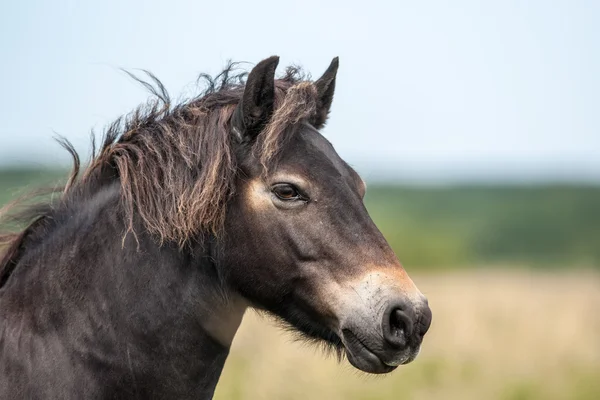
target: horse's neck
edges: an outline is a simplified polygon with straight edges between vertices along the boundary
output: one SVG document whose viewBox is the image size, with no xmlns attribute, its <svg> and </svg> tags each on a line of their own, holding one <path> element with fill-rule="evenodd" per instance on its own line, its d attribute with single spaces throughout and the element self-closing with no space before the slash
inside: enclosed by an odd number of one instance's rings
<svg viewBox="0 0 600 400">
<path fill-rule="evenodd" d="M 45 344 L 60 347 L 54 361 L 68 370 L 61 379 L 76 382 L 100 379 L 105 390 L 128 390 L 142 397 L 211 397 L 234 335 L 245 309 L 244 303 L 224 293 L 213 265 L 204 250 L 193 256 L 174 247 L 158 245 L 140 228 L 124 237 L 125 223 L 118 214 L 118 186 L 101 192 L 49 233 L 48 237 L 30 252 L 26 252 L 11 276 L 0 298 L 0 318 L 26 324 L 31 330 L 21 330 L 20 335 L 36 335 L 32 332 L 44 332 Z M 0 347 L 0 358 L 7 349 Z M 43 359 L 38 366 L 43 369 Z"/>
</svg>

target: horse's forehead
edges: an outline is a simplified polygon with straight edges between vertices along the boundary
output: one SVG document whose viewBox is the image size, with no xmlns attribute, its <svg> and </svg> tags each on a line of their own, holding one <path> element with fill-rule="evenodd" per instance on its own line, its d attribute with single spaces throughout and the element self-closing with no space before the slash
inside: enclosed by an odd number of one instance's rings
<svg viewBox="0 0 600 400">
<path fill-rule="evenodd" d="M 355 172 L 341 158 L 337 153 L 331 143 L 312 126 L 306 124 L 301 127 L 299 132 L 295 135 L 291 144 L 286 150 L 285 158 L 292 161 L 292 163 L 300 167 L 304 170 L 310 171 L 312 175 L 321 173 L 334 173 L 345 176 Z"/>
</svg>

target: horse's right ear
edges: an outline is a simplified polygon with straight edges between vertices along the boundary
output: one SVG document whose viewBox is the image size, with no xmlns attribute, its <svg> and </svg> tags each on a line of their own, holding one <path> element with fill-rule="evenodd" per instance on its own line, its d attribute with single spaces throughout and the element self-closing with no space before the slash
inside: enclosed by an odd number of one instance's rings
<svg viewBox="0 0 600 400">
<path fill-rule="evenodd" d="M 269 120 L 273 113 L 275 93 L 275 71 L 279 61 L 279 56 L 272 56 L 258 63 L 249 74 L 246 83 L 242 98 L 235 111 L 232 117 L 232 129 L 234 134 L 240 143 L 253 141 Z"/>
</svg>

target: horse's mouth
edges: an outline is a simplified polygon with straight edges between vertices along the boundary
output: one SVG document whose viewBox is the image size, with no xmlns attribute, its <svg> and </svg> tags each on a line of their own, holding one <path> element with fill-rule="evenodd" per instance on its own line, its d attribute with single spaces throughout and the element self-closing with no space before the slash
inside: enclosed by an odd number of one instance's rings
<svg viewBox="0 0 600 400">
<path fill-rule="evenodd" d="M 380 357 L 373 352 L 350 330 L 344 330 L 344 343 L 346 351 L 346 354 L 350 363 L 359 370 L 369 373 L 379 374 L 388 373 L 396 369 L 398 366 L 389 365 L 383 362 Z"/>
</svg>

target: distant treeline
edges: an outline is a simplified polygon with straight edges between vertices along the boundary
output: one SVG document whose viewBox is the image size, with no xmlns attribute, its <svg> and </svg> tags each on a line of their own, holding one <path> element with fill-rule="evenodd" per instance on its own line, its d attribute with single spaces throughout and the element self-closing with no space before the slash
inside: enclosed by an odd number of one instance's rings
<svg viewBox="0 0 600 400">
<path fill-rule="evenodd" d="M 439 188 L 423 188 L 388 186 L 370 186 L 367 193 L 366 202 L 371 215 L 405 265 L 440 268 L 461 265 L 515 264 L 524 266 L 543 267 L 600 266 L 600 187 L 562 186 L 474 186 Z"/>
<path fill-rule="evenodd" d="M 516 265 L 521 266 L 559 268 L 577 266 L 600 268 L 600 187 L 570 186 L 506 186 L 420 187 L 374 184 L 369 186 L 365 202 L 373 218 L 393 247 L 402 262 L 409 268 L 449 268 L 460 266 Z M 0 205 L 19 195 L 43 185 L 55 184 L 67 175 L 66 171 L 18 170 L 0 170 Z"/>
</svg>

